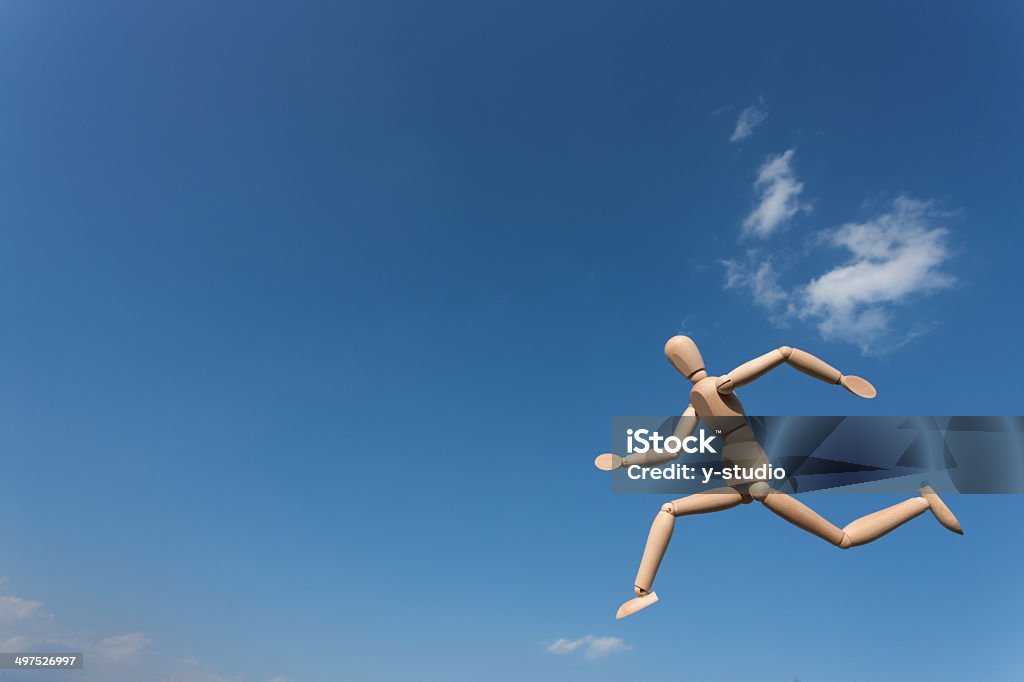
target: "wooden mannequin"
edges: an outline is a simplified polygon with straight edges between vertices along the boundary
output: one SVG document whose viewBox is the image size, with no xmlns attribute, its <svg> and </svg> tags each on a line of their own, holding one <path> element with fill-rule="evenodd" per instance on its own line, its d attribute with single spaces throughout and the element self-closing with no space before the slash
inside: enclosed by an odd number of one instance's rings
<svg viewBox="0 0 1024 682">
<path fill-rule="evenodd" d="M 872 542 L 929 509 L 942 525 L 955 533 L 964 534 L 960 523 L 935 492 L 928 485 L 921 488 L 918 496 L 860 518 L 840 529 L 792 496 L 775 490 L 765 481 L 740 481 L 729 486 L 701 492 L 664 504 L 654 520 L 634 583 L 636 597 L 623 603 L 615 615 L 619 620 L 658 601 L 657 594 L 651 590 L 658 569 L 670 541 L 676 517 L 724 510 L 756 500 L 784 519 L 842 549 L 846 549 Z M 724 441 L 722 459 L 725 466 L 756 467 L 769 461 L 746 421 L 746 415 L 734 391 L 785 363 L 808 375 L 827 383 L 838 385 L 863 398 L 875 398 L 875 388 L 865 379 L 845 374 L 805 351 L 783 346 L 743 364 L 722 377 L 709 376 L 698 348 L 688 336 L 675 336 L 665 344 L 665 354 L 674 367 L 693 384 L 689 404 L 673 435 L 682 438 L 693 433 L 699 420 L 720 433 Z M 608 470 L 636 464 L 645 467 L 657 466 L 677 457 L 678 452 L 652 451 L 639 457 L 602 454 L 594 462 L 599 469 Z"/>
</svg>

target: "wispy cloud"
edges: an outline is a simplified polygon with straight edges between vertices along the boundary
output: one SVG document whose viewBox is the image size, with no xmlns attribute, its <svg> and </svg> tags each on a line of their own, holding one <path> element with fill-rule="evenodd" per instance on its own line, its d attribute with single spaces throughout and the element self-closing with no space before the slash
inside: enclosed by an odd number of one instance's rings
<svg viewBox="0 0 1024 682">
<path fill-rule="evenodd" d="M 12 596 L 2 595 L 0 598 L 0 623 L 6 625 L 12 622 L 15 622 L 28 620 L 38 613 L 42 605 L 40 601 L 27 600 Z"/>
<path fill-rule="evenodd" d="M 730 142 L 738 142 L 746 139 L 752 136 L 756 128 L 762 124 L 767 117 L 767 112 L 763 109 L 756 106 L 749 106 L 742 111 L 738 118 L 733 132 L 730 138 Z"/>
<path fill-rule="evenodd" d="M 756 259 L 757 251 L 750 251 L 747 263 L 731 259 L 721 261 L 726 269 L 726 289 L 749 288 L 753 296 L 754 302 L 763 307 L 771 309 L 784 302 L 788 298 L 787 294 L 779 284 L 777 280 L 777 275 L 771 262 L 767 259 L 752 267 L 747 264 Z"/>
<path fill-rule="evenodd" d="M 139 631 L 100 637 L 90 632 L 67 627 L 45 609 L 41 602 L 8 595 L 0 595 L 0 651 L 31 651 L 82 652 L 86 660 L 85 668 L 76 672 L 75 679 L 84 682 L 133 682 L 142 679 L 164 682 L 240 682 L 240 677 L 225 677 L 213 672 L 194 659 L 175 659 L 153 649 L 151 639 Z M 270 682 L 286 682 L 285 678 L 277 677 Z"/>
<path fill-rule="evenodd" d="M 113 661 L 122 661 L 139 655 L 151 642 L 142 632 L 131 633 L 106 637 L 94 645 L 93 650 L 99 655 Z"/>
<path fill-rule="evenodd" d="M 743 222 L 744 234 L 753 234 L 759 237 L 768 237 L 800 210 L 808 210 L 809 207 L 798 201 L 805 185 L 797 179 L 792 167 L 794 150 L 790 149 L 783 153 L 769 158 L 759 169 L 754 187 L 758 195 L 758 203 Z"/>
<path fill-rule="evenodd" d="M 845 262 L 803 282 L 787 288 L 780 283 L 780 277 L 770 257 L 755 251 L 748 252 L 746 261 L 724 260 L 727 288 L 750 290 L 755 303 L 776 315 L 776 320 L 799 319 L 813 321 L 823 338 L 841 340 L 856 344 L 864 353 L 879 354 L 896 348 L 929 329 L 930 323 L 916 320 L 898 325 L 893 321 L 896 308 L 914 298 L 951 287 L 957 280 L 942 269 L 953 254 L 948 244 L 949 230 L 934 223 L 944 215 L 931 203 L 900 195 L 893 201 L 890 209 L 864 222 L 847 223 L 820 236 L 816 255 L 822 255 L 820 248 L 844 250 L 848 256 Z"/>
<path fill-rule="evenodd" d="M 800 314 L 818 321 L 818 328 L 825 338 L 846 338 L 868 349 L 876 340 L 891 331 L 890 305 L 904 302 L 915 295 L 929 293 L 952 286 L 956 279 L 939 268 L 952 256 L 948 244 L 948 229 L 930 226 L 938 214 L 932 204 L 901 196 L 894 201 L 892 210 L 866 222 L 846 224 L 825 237 L 830 245 L 848 250 L 851 256 L 848 262 L 814 279 L 803 289 Z"/>
<path fill-rule="evenodd" d="M 560 639 L 551 644 L 547 649 L 551 654 L 562 655 L 571 654 L 578 651 L 582 651 L 585 660 L 592 661 L 602 657 L 630 650 L 621 638 L 610 636 L 600 637 L 592 635 L 587 635 L 581 638 L 573 640 Z"/>
</svg>

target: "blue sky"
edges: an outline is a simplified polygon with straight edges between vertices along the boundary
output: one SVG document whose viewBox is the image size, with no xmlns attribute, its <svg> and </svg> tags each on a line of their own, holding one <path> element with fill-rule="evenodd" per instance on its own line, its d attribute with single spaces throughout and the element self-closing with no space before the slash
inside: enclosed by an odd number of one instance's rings
<svg viewBox="0 0 1024 682">
<path fill-rule="evenodd" d="M 0 7 L 0 274 L 4 492 L 0 499 L 0 639 L 6 649 L 72 646 L 88 655 L 81 680 L 575 680 L 894 679 L 1019 679 L 1024 668 L 1018 496 L 958 496 L 950 502 L 968 533 L 961 539 L 924 517 L 873 545 L 843 553 L 752 506 L 680 522 L 656 587 L 664 603 L 617 623 L 659 497 L 614 495 L 592 458 L 608 448 L 613 415 L 679 413 L 687 387 L 660 353 L 668 336 L 691 333 L 717 373 L 782 344 L 801 347 L 875 383 L 880 397 L 869 403 L 783 368 L 740 393 L 753 414 L 1021 414 L 1020 291 L 1024 14 L 1017 3 L 956 4 L 676 3 L 137 3 L 9 2 Z M 838 525 L 895 500 L 842 494 L 814 501 Z"/>
</svg>

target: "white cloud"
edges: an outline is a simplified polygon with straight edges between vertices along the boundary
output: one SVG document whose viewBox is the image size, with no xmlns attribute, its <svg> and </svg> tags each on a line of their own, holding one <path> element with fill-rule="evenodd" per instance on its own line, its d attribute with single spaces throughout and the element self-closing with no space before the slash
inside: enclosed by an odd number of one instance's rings
<svg viewBox="0 0 1024 682">
<path fill-rule="evenodd" d="M 45 610 L 41 602 L 8 595 L 0 595 L 0 651 L 30 651 L 82 652 L 86 660 L 85 668 L 76 672 L 75 679 L 84 682 L 135 682 L 142 679 L 164 682 L 230 682 L 241 679 L 223 677 L 212 672 L 193 659 L 173 659 L 153 649 L 149 638 L 140 631 L 99 637 L 90 632 L 66 627 Z M 60 676 L 48 677 L 44 674 L 39 676 L 40 682 L 46 682 Z M 284 678 L 278 677 L 270 682 L 283 682 Z"/>
<path fill-rule="evenodd" d="M 799 211 L 809 209 L 798 200 L 804 186 L 796 177 L 792 167 L 794 150 L 790 149 L 783 153 L 769 158 L 760 168 L 755 183 L 755 189 L 759 196 L 757 205 L 745 219 L 743 225 L 744 233 L 752 233 L 762 238 L 770 235 Z"/>
<path fill-rule="evenodd" d="M 15 621 L 19 621 L 29 619 L 38 612 L 41 606 L 41 602 L 21 599 L 13 596 L 0 596 L 0 622 Z"/>
<path fill-rule="evenodd" d="M 621 638 L 611 636 L 599 637 L 592 635 L 587 635 L 576 640 L 560 639 L 551 644 L 547 650 L 551 653 L 559 655 L 570 654 L 578 650 L 583 651 L 584 658 L 589 661 L 595 660 L 602 657 L 629 650 L 629 648 Z"/>
<path fill-rule="evenodd" d="M 939 269 L 952 256 L 947 244 L 949 231 L 942 227 L 932 227 L 928 224 L 937 215 L 931 204 L 902 196 L 894 201 L 892 210 L 864 223 L 850 223 L 827 235 L 829 244 L 848 250 L 852 256 L 849 261 L 810 281 L 803 290 L 799 315 L 817 320 L 819 330 L 825 338 L 846 338 L 867 349 L 878 338 L 890 332 L 891 318 L 888 307 L 905 301 L 914 295 L 931 293 L 952 286 L 956 279 Z"/>
<path fill-rule="evenodd" d="M 94 645 L 93 649 L 96 654 L 113 661 L 122 661 L 137 655 L 150 644 L 150 640 L 141 632 L 131 633 L 107 637 Z"/>
<path fill-rule="evenodd" d="M 787 300 L 787 294 L 778 282 L 777 274 L 770 260 L 765 260 L 755 267 L 751 268 L 739 261 L 733 260 L 722 260 L 722 264 L 726 267 L 726 288 L 749 288 L 753 295 L 754 302 L 763 307 L 770 309 Z M 752 260 L 756 259 L 756 252 L 748 252 L 748 259 Z"/>
<path fill-rule="evenodd" d="M 814 322 L 823 338 L 843 340 L 858 345 L 863 353 L 880 353 L 900 346 L 929 328 L 929 324 L 916 321 L 895 330 L 893 310 L 913 298 L 951 287 L 957 280 L 941 269 L 952 256 L 948 243 L 949 230 L 933 223 L 942 216 L 931 203 L 900 196 L 893 201 L 891 209 L 865 222 L 846 224 L 822 235 L 819 245 L 842 249 L 849 254 L 845 262 L 803 283 L 787 288 L 779 284 L 779 277 L 771 261 L 754 251 L 748 252 L 746 261 L 722 260 L 726 270 L 726 288 L 749 289 L 755 303 L 778 315 L 777 319 L 802 319 Z"/>
<path fill-rule="evenodd" d="M 767 112 L 755 106 L 749 106 L 742 111 L 738 118 L 733 132 L 730 138 L 730 142 L 739 142 L 752 136 L 756 128 L 762 124 L 767 117 Z"/>
<path fill-rule="evenodd" d="M 569 640 L 561 638 L 548 647 L 548 652 L 556 654 L 566 654 L 571 653 L 586 643 L 586 638 L 583 638 L 575 640 Z"/>
<path fill-rule="evenodd" d="M 598 658 L 625 651 L 629 649 L 621 638 L 611 636 L 594 638 L 591 642 L 585 654 L 586 660 L 593 660 Z"/>
</svg>

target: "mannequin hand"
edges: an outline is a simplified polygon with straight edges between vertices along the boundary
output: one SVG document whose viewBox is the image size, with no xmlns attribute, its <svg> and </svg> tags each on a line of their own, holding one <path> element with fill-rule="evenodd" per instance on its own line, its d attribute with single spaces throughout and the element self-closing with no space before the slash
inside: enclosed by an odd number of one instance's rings
<svg viewBox="0 0 1024 682">
<path fill-rule="evenodd" d="M 871 383 L 863 378 L 851 375 L 847 376 L 845 375 L 841 377 L 840 384 L 850 392 L 862 398 L 871 399 L 877 395 L 877 391 Z"/>
<path fill-rule="evenodd" d="M 622 459 L 620 456 L 612 454 L 602 454 L 597 457 L 594 462 L 596 467 L 605 471 L 611 471 L 620 468 L 622 465 Z"/>
</svg>

